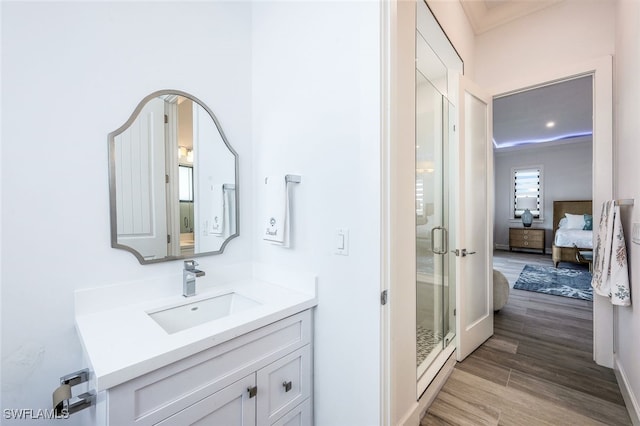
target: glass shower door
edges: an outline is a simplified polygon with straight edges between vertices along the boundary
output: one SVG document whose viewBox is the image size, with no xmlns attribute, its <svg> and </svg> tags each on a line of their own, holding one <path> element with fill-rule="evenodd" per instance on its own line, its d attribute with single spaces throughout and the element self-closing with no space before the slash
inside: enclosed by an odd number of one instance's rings
<svg viewBox="0 0 640 426">
<path fill-rule="evenodd" d="M 443 180 L 444 176 L 443 157 L 443 97 L 421 72 L 417 70 L 416 75 L 416 235 L 416 260 L 417 322 L 416 326 L 417 338 L 417 353 L 418 375 L 426 369 L 442 346 L 443 338 L 443 309 L 444 260 L 447 249 L 447 229 L 444 222 L 444 201 Z"/>
<path fill-rule="evenodd" d="M 432 369 L 437 371 L 445 349 L 455 344 L 455 256 L 449 254 L 449 243 L 454 237 L 450 224 L 454 224 L 453 213 L 450 208 L 453 197 L 449 190 L 453 181 L 452 166 L 455 157 L 454 140 L 455 109 L 448 99 L 448 72 L 421 35 L 417 32 L 416 93 L 416 180 L 415 184 L 416 204 L 416 306 L 417 371 L 418 393 L 422 385 L 426 387 L 433 375 Z"/>
</svg>

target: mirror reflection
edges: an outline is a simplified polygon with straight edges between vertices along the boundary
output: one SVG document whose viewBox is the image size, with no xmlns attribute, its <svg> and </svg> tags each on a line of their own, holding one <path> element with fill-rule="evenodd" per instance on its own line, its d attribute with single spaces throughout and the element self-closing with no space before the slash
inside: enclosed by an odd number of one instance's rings
<svg viewBox="0 0 640 426">
<path fill-rule="evenodd" d="M 186 93 L 177 91 L 160 91 L 150 95 L 141 102 L 125 124 L 109 135 L 111 216 L 112 247 L 131 251 L 142 264 L 182 258 L 221 253 L 228 241 L 238 235 L 237 155 L 226 139 L 213 113 L 198 99 Z"/>
</svg>

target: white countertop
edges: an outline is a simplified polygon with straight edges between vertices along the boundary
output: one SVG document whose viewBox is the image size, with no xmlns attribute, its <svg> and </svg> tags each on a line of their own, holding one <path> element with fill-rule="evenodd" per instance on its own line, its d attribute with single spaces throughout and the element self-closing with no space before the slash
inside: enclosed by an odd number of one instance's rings
<svg viewBox="0 0 640 426">
<path fill-rule="evenodd" d="M 193 297 L 185 298 L 177 291 L 169 296 L 165 294 L 145 300 L 118 306 L 112 303 L 103 309 L 76 309 L 76 326 L 93 373 L 95 391 L 102 391 L 251 331 L 315 306 L 317 301 L 315 292 L 303 292 L 252 278 L 210 286 L 206 286 Z M 194 302 L 230 292 L 234 292 L 257 301 L 261 305 L 171 334 L 169 334 L 146 313 L 162 307 Z M 80 300 L 91 300 L 91 291 L 83 290 Z M 104 294 L 105 289 L 100 289 L 94 294 L 97 298 Z M 76 294 L 76 304 L 79 298 Z"/>
</svg>

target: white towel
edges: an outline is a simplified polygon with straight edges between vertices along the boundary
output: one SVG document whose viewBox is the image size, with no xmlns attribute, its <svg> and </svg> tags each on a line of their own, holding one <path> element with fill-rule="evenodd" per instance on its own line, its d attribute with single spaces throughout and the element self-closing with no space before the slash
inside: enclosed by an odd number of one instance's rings
<svg viewBox="0 0 640 426">
<path fill-rule="evenodd" d="M 274 244 L 280 245 L 284 247 L 289 247 L 289 200 L 286 182 L 284 176 L 270 176 L 265 179 L 265 187 L 266 207 L 264 213 L 264 222 L 263 239 Z"/>
<path fill-rule="evenodd" d="M 218 235 L 222 236 L 224 232 L 225 220 L 224 201 L 225 203 L 224 197 L 223 184 L 213 184 L 211 187 L 212 208 L 211 225 L 211 234 Z"/>
<path fill-rule="evenodd" d="M 594 253 L 592 286 L 598 295 L 609 297 L 613 305 L 627 306 L 631 305 L 628 272 L 626 246 L 620 216 L 620 208 L 612 201 L 608 201 L 603 204 Z"/>
</svg>

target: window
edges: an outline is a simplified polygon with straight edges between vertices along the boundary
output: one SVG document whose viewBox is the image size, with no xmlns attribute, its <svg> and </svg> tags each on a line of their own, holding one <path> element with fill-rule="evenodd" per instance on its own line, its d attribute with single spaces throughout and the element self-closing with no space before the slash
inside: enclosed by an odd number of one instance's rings
<svg viewBox="0 0 640 426">
<path fill-rule="evenodd" d="M 518 199 L 526 197 L 535 197 L 537 206 L 535 210 L 531 209 L 534 219 L 543 219 L 542 214 L 543 210 L 542 181 L 543 170 L 542 166 L 533 166 L 529 167 L 517 168 L 512 169 L 512 194 L 511 203 L 512 219 L 520 218 L 524 210 L 516 208 Z"/>
</svg>

